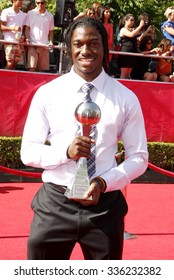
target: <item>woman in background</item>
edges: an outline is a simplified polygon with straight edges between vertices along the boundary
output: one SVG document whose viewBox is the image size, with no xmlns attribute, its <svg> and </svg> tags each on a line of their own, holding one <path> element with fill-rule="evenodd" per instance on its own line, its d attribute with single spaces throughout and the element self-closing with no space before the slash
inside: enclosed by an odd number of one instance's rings
<svg viewBox="0 0 174 280">
<path fill-rule="evenodd" d="M 145 36 L 149 36 L 147 35 L 151 36 L 151 37 L 154 42 L 154 38 L 155 28 L 152 24 L 151 26 L 151 21 L 150 16 L 146 13 L 142 13 L 138 18 L 136 25 L 138 27 L 140 23 L 141 19 L 142 20 L 144 21 L 144 25 L 143 27 L 140 31 L 139 36 L 142 36 L 138 38 L 140 39 L 138 40 L 142 41 L 140 40 Z"/>
<path fill-rule="evenodd" d="M 174 58 L 174 56 L 172 59 L 172 53 L 174 49 L 174 48 L 172 45 L 172 44 L 171 40 L 167 39 L 162 39 L 158 46 L 158 47 L 161 51 L 161 56 L 164 56 L 164 58 L 159 58 L 157 61 L 156 71 L 158 75 L 158 79 L 159 81 L 168 82 L 174 82 L 174 76 L 172 72 L 172 61 Z M 166 55 L 166 57 L 171 56 L 171 60 L 170 58 L 165 58 Z"/>
<path fill-rule="evenodd" d="M 81 12 L 75 17 L 74 17 L 73 21 L 74 20 L 84 17 L 91 17 L 96 18 L 96 14 L 94 9 L 91 7 L 87 9 L 83 12 Z"/>
<path fill-rule="evenodd" d="M 101 14 L 100 19 L 104 26 L 105 26 L 108 36 L 108 42 L 109 50 L 112 50 L 113 48 L 113 24 L 111 20 L 111 15 L 110 8 L 106 7 L 102 7 L 104 8 L 101 8 Z"/>
<path fill-rule="evenodd" d="M 139 26 L 135 28 L 134 27 L 134 18 L 133 14 L 129 13 L 124 16 L 122 21 L 120 22 L 123 26 L 120 30 L 120 38 L 121 48 L 120 52 L 124 52 L 137 53 L 138 51 L 137 45 L 138 43 L 138 35 L 143 27 L 144 27 L 144 20 L 141 20 Z M 121 74 L 119 78 L 126 79 L 130 78 L 130 73 L 131 75 L 132 68 L 137 66 L 137 58 L 136 56 L 126 55 L 119 55 L 118 60 L 118 65 L 121 70 Z"/>
<path fill-rule="evenodd" d="M 93 10 L 94 8 L 96 19 L 98 19 L 99 21 L 101 12 L 102 4 L 99 2 L 94 2 L 92 5 Z"/>
<path fill-rule="evenodd" d="M 151 59 L 151 57 L 148 57 L 148 54 L 158 54 L 159 50 L 158 48 L 153 48 L 152 50 L 153 42 L 152 37 L 148 35 L 148 36 L 143 37 L 139 45 L 139 52 L 145 55 L 147 55 L 146 57 L 144 56 L 142 57 L 138 56 L 137 59 L 137 67 L 133 68 L 131 74 L 131 78 L 134 79 L 141 80 L 145 80 L 156 81 L 157 79 L 157 73 L 153 71 L 152 72 L 149 70 L 149 66 Z"/>
<path fill-rule="evenodd" d="M 91 17 L 96 18 L 96 14 L 94 9 L 92 7 L 88 8 L 85 12 L 85 16 L 87 16 Z"/>
</svg>

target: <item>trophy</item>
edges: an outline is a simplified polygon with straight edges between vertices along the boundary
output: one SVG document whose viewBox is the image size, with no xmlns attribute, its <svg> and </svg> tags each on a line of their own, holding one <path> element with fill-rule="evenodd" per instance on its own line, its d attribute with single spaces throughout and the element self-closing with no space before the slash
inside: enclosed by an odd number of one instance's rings
<svg viewBox="0 0 174 280">
<path fill-rule="evenodd" d="M 76 120 L 80 123 L 83 137 L 84 136 L 89 136 L 93 125 L 95 125 L 100 121 L 101 115 L 101 111 L 97 104 L 91 101 L 87 101 L 80 103 L 77 107 L 75 111 L 75 116 Z M 77 168 L 75 177 L 71 191 L 68 187 L 65 193 L 65 194 L 68 198 L 75 199 L 82 199 L 89 188 L 90 184 L 88 175 L 87 164 L 87 159 L 83 157 L 82 157 L 78 160 L 77 164 Z"/>
</svg>

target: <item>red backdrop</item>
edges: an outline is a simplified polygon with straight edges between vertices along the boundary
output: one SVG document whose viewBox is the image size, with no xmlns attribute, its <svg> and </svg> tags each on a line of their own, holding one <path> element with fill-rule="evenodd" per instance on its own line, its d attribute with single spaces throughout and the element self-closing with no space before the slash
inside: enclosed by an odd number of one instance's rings
<svg viewBox="0 0 174 280">
<path fill-rule="evenodd" d="M 58 76 L 54 74 L 44 74 L 38 73 L 20 72 L 0 70 L 0 136 L 21 136 L 22 134 L 29 106 L 32 98 L 38 87 L 56 78 Z M 152 142 L 156 141 L 159 142 L 174 142 L 174 85 L 168 83 L 151 82 L 127 80 L 120 80 L 123 84 L 132 90 L 137 96 L 142 107 L 144 117 L 148 140 Z"/>
</svg>

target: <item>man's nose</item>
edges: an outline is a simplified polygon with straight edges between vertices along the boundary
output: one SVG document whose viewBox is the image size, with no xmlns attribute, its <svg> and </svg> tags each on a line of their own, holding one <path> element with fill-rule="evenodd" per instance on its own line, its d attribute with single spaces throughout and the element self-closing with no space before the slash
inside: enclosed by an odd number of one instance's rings
<svg viewBox="0 0 174 280">
<path fill-rule="evenodd" d="M 89 53 L 90 51 L 90 49 L 88 45 L 86 44 L 84 44 L 81 49 L 81 53 L 84 55 Z"/>
</svg>

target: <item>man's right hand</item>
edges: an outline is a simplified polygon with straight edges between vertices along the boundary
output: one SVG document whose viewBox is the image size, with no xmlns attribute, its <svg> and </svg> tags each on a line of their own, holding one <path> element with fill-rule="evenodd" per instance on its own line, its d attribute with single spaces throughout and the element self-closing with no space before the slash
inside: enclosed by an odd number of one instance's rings
<svg viewBox="0 0 174 280">
<path fill-rule="evenodd" d="M 91 143 L 95 143 L 95 141 L 89 137 L 78 135 L 70 145 L 67 150 L 67 154 L 68 158 L 70 158 L 74 160 L 78 160 L 81 157 L 89 158 L 90 155 Z"/>
</svg>

